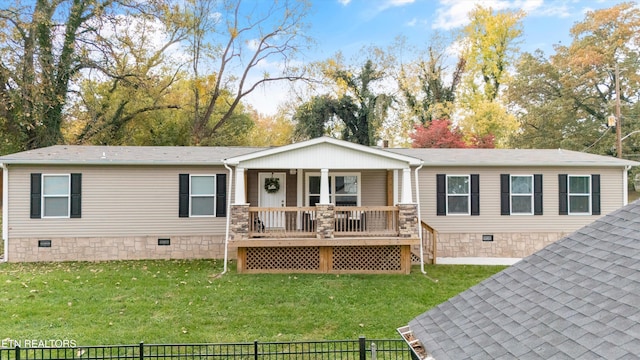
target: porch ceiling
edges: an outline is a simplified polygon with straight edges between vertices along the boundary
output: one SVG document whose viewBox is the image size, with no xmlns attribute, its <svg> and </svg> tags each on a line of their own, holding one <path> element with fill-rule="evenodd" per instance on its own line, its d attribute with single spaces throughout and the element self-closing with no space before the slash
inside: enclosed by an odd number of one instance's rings
<svg viewBox="0 0 640 360">
<path fill-rule="evenodd" d="M 294 146 L 271 149 L 235 158 L 227 159 L 227 163 L 244 168 L 275 169 L 319 169 L 323 168 L 332 169 L 403 169 L 421 163 L 419 159 L 393 153 L 382 150 L 328 138 L 319 138 Z"/>
</svg>

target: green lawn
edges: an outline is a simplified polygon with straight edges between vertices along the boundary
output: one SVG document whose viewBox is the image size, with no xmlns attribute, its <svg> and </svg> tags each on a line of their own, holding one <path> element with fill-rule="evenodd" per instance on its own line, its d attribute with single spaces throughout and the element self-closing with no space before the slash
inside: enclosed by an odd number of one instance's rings
<svg viewBox="0 0 640 360">
<path fill-rule="evenodd" d="M 71 339 L 81 345 L 151 343 L 210 343 L 229 342 L 354 339 L 361 335 L 370 338 L 397 338 L 396 328 L 406 325 L 409 320 L 504 268 L 505 267 L 427 265 L 428 277 L 414 267 L 412 275 L 238 275 L 233 266 L 227 274 L 218 276 L 222 269 L 221 261 L 125 261 L 127 262 L 0 264 L 0 339 Z"/>
</svg>

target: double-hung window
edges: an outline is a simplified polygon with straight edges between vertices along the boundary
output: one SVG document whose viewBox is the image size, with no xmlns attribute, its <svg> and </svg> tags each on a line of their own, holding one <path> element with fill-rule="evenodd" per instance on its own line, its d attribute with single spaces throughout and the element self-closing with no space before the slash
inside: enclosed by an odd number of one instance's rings
<svg viewBox="0 0 640 360">
<path fill-rule="evenodd" d="M 356 173 L 338 173 L 329 175 L 329 201 L 337 206 L 359 206 L 360 202 L 360 174 Z M 320 200 L 320 185 L 321 179 L 319 174 L 312 173 L 307 175 L 307 206 L 315 206 Z"/>
<path fill-rule="evenodd" d="M 591 195 L 590 176 L 572 175 L 568 175 L 568 210 L 569 214 L 590 214 L 591 212 L 590 206 L 591 202 Z"/>
<path fill-rule="evenodd" d="M 42 213 L 44 218 L 64 218 L 69 217 L 70 203 L 70 174 L 55 175 L 43 174 L 42 177 Z"/>
<path fill-rule="evenodd" d="M 436 179 L 437 198 L 436 207 L 436 213 L 438 216 L 455 215 L 463 215 L 480 216 L 480 196 L 479 192 L 480 186 L 479 174 L 459 175 L 437 174 Z"/>
<path fill-rule="evenodd" d="M 216 202 L 216 191 L 215 176 L 211 175 L 191 175 L 190 180 L 190 216 L 215 216 Z"/>
<path fill-rule="evenodd" d="M 179 174 L 179 217 L 222 217 L 226 216 L 226 174 L 207 175 L 203 174 Z"/>
<path fill-rule="evenodd" d="M 543 174 L 523 175 L 500 174 L 500 190 L 501 196 L 500 200 L 501 208 L 501 215 L 543 215 Z"/>
<path fill-rule="evenodd" d="M 520 214 L 529 215 L 533 214 L 533 175 L 511 175 L 510 180 L 511 208 L 511 214 Z"/>
<path fill-rule="evenodd" d="M 577 175 L 559 174 L 559 215 L 600 215 L 601 209 L 600 178 L 600 174 L 584 175 Z"/>
<path fill-rule="evenodd" d="M 64 174 L 50 174 L 32 173 L 30 176 L 30 218 L 34 219 L 47 218 L 81 218 L 82 190 L 82 174 L 78 173 Z"/>
<path fill-rule="evenodd" d="M 447 175 L 447 214 L 463 214 L 467 215 L 470 214 L 470 179 L 469 175 Z"/>
</svg>

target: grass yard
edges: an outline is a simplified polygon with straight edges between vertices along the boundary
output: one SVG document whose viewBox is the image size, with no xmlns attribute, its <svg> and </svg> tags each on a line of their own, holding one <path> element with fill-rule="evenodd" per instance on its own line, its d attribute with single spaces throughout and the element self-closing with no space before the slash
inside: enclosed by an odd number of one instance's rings
<svg viewBox="0 0 640 360">
<path fill-rule="evenodd" d="M 427 265 L 428 277 L 414 267 L 412 275 L 238 275 L 233 267 L 224 276 L 218 276 L 222 269 L 221 261 L 193 261 L 145 261 L 57 263 L 0 264 L 0 339 L 70 339 L 81 345 L 152 343 L 209 343 L 232 342 L 353 339 L 361 335 L 371 338 L 397 338 L 396 328 L 405 325 L 414 317 L 499 271 L 505 267 Z"/>
</svg>

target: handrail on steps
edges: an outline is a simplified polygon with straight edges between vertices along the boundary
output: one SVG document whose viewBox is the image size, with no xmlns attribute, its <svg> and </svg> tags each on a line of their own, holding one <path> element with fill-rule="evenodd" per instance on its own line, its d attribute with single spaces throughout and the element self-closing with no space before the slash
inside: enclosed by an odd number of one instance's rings
<svg viewBox="0 0 640 360">
<path fill-rule="evenodd" d="M 423 221 L 421 221 L 421 226 L 423 234 L 426 232 L 429 236 L 425 238 L 423 235 L 423 241 L 427 240 L 427 245 L 431 245 L 431 249 L 426 249 L 431 252 L 432 258 L 432 264 L 436 264 L 437 250 L 437 231 L 432 227 Z"/>
</svg>

